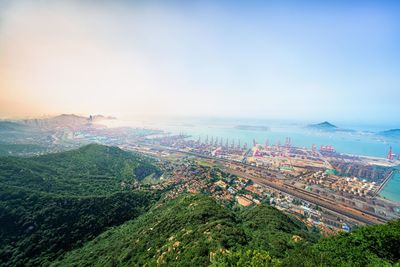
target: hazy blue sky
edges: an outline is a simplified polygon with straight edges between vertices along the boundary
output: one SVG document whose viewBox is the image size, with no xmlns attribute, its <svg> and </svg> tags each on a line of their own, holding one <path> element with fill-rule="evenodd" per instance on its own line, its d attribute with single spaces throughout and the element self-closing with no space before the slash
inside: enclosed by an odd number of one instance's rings
<svg viewBox="0 0 400 267">
<path fill-rule="evenodd" d="M 400 1 L 354 1 L 242 1 L 4 1 L 0 1 L 0 116 L 19 116 L 62 113 L 102 113 L 119 116 L 154 115 L 235 116 L 316 120 L 351 121 L 377 121 L 400 122 L 400 5 Z"/>
</svg>

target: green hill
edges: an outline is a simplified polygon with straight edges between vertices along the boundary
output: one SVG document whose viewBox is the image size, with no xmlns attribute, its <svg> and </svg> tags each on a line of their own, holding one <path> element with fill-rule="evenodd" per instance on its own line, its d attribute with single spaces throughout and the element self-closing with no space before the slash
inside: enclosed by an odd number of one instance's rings
<svg viewBox="0 0 400 267">
<path fill-rule="evenodd" d="M 137 179 L 142 179 L 149 175 L 159 175 L 161 172 L 150 160 L 139 155 L 126 152 L 114 147 L 108 147 L 97 145 L 89 145 L 73 151 L 29 158 L 5 157 L 0 157 L 0 266 L 45 266 L 66 251 L 79 246 L 98 235 L 109 227 L 114 226 L 135 218 L 147 210 L 158 196 L 149 193 L 137 192 L 121 187 L 121 181 L 131 182 Z"/>
<path fill-rule="evenodd" d="M 129 184 L 137 180 L 141 180 L 150 175 L 156 176 L 160 176 L 161 172 L 157 167 L 153 165 L 149 159 L 137 154 L 124 151 L 116 147 L 110 147 L 92 144 L 83 147 L 79 149 L 66 152 L 28 158 L 10 157 L 3 157 L 0 161 L 0 183 L 4 185 L 22 187 L 43 192 L 47 192 L 61 194 L 86 196 L 91 195 L 107 194 L 120 191 L 122 181 Z"/>
<path fill-rule="evenodd" d="M 218 253 L 229 251 L 237 251 L 244 248 L 249 249 L 256 249 L 262 247 L 266 244 L 270 247 L 280 246 L 275 252 L 283 257 L 285 252 L 298 245 L 292 239 L 294 232 L 303 238 L 299 243 L 305 243 L 318 238 L 318 234 L 311 234 L 303 224 L 271 207 L 261 206 L 235 212 L 217 203 L 209 197 L 198 195 L 185 195 L 178 198 L 156 206 L 148 212 L 137 219 L 105 232 L 98 237 L 81 248 L 68 253 L 62 260 L 55 262 L 52 266 L 177 266 L 208 266 Z"/>
<path fill-rule="evenodd" d="M 111 226 L 117 225 L 134 218 L 146 211 L 156 196 L 141 192 L 127 192 L 117 193 L 105 196 L 91 197 L 72 197 L 41 193 L 9 187 L 0 187 L 0 266 L 37 266 L 46 265 L 64 252 L 76 247 L 93 238 Z"/>
</svg>

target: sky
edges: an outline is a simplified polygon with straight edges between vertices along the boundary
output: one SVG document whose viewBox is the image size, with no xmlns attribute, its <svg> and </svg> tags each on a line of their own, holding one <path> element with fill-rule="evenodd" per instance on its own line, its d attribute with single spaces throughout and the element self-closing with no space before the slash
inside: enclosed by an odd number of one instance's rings
<svg viewBox="0 0 400 267">
<path fill-rule="evenodd" d="M 154 116 L 203 116 L 346 121 L 400 124 L 400 3 L 393 1 L 172 1 L 44 1 L 22 1 L 0 0 L 0 118 L 42 116 L 63 113 L 88 114 L 103 114 L 123 117 Z"/>
</svg>

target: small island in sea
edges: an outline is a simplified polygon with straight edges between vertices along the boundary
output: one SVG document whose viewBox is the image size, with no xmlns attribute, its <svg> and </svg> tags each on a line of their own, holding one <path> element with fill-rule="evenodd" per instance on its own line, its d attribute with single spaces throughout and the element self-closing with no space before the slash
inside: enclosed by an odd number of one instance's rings
<svg viewBox="0 0 400 267">
<path fill-rule="evenodd" d="M 326 130 L 333 131 L 331 130 L 336 130 L 339 128 L 335 125 L 334 125 L 327 121 L 323 121 L 325 122 L 315 124 L 311 124 L 306 127 L 309 128 L 320 130 Z"/>
<path fill-rule="evenodd" d="M 336 132 L 354 132 L 354 130 L 350 129 L 341 128 L 327 121 L 323 121 L 325 122 L 315 124 L 311 124 L 307 125 L 307 128 L 315 130 L 323 131 Z"/>
</svg>

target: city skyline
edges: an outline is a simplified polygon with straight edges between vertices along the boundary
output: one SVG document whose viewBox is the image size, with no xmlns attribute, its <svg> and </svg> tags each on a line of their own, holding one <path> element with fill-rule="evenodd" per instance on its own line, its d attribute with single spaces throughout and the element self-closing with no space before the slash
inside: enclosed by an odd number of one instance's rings
<svg viewBox="0 0 400 267">
<path fill-rule="evenodd" d="M 400 83 L 400 34 L 399 5 L 392 2 L 330 2 L 317 4 L 306 1 L 300 3 L 284 2 L 261 3 L 256 1 L 246 5 L 227 1 L 182 3 L 176 2 L 116 2 L 40 1 L 0 1 L 0 117 L 21 117 L 63 113 L 95 114 L 99 113 L 118 116 L 192 116 L 249 117 L 282 119 L 367 121 L 398 123 L 400 91 L 398 87 Z"/>
</svg>

